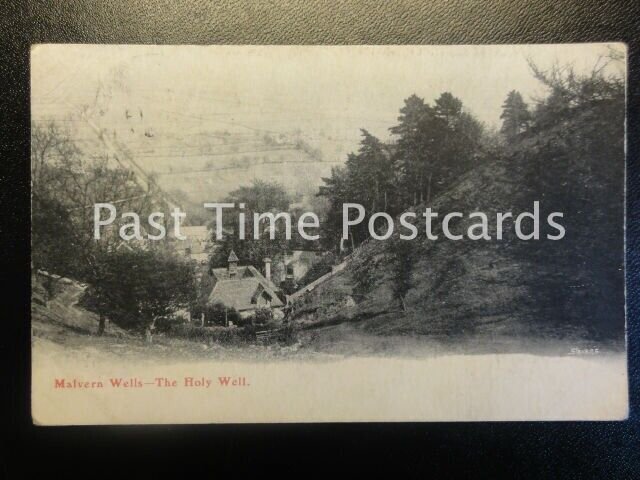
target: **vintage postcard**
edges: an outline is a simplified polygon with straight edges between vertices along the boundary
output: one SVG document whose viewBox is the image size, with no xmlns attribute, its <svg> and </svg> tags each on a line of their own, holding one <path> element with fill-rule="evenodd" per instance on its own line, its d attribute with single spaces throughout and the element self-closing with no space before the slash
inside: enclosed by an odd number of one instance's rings
<svg viewBox="0 0 640 480">
<path fill-rule="evenodd" d="M 621 43 L 600 44 L 459 46 L 246 46 L 34 45 L 31 50 L 32 334 L 32 418 L 37 425 L 298 422 L 546 420 L 614 420 L 628 417 L 624 259 L 627 48 Z"/>
</svg>

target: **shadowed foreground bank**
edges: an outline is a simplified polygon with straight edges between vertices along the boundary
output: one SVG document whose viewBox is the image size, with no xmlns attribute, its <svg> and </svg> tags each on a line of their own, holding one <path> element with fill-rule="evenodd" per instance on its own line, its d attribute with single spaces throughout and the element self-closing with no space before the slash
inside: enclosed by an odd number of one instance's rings
<svg viewBox="0 0 640 480">
<path fill-rule="evenodd" d="M 174 337 L 167 333 L 154 335 L 152 344 L 142 336 L 129 333 L 109 323 L 103 335 L 97 336 L 98 317 L 76 303 L 82 291 L 77 285 L 65 285 L 59 294 L 45 305 L 33 301 L 32 313 L 33 348 L 38 354 L 68 356 L 87 361 L 98 359 L 165 360 L 169 362 L 177 360 L 275 360 L 282 359 L 311 360 L 327 360 L 355 356 L 381 356 L 414 358 L 456 354 L 527 353 L 536 355 L 593 357 L 609 353 L 624 352 L 624 343 L 616 341 L 592 341 L 579 330 L 537 330 L 534 335 L 515 335 L 511 332 L 487 332 L 453 336 L 440 334 L 408 335 L 388 330 L 387 326 L 397 324 L 393 313 L 365 318 L 344 319 L 333 325 L 326 321 L 307 323 L 299 322 L 295 340 L 286 345 L 275 342 L 266 346 L 254 342 L 241 345 L 231 345 L 208 341 L 191 340 Z"/>
</svg>

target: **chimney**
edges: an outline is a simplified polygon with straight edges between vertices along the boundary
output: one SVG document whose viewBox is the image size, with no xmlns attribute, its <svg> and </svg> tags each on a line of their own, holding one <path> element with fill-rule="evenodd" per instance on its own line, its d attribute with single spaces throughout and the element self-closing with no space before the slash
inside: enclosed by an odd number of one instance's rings
<svg viewBox="0 0 640 480">
<path fill-rule="evenodd" d="M 264 266 L 265 276 L 267 280 L 271 281 L 271 259 L 267 257 L 268 258 L 264 258 Z"/>
<path fill-rule="evenodd" d="M 289 279 L 293 279 L 294 277 L 294 267 L 293 263 L 291 263 L 286 266 L 286 278 Z"/>
<path fill-rule="evenodd" d="M 228 258 L 228 271 L 229 277 L 235 277 L 237 273 L 237 265 L 239 260 L 233 250 L 232 250 Z"/>
</svg>

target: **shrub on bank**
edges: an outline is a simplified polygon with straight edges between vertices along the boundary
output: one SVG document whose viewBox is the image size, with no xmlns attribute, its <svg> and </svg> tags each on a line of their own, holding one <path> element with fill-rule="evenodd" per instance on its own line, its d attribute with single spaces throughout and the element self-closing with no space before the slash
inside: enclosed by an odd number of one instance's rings
<svg viewBox="0 0 640 480">
<path fill-rule="evenodd" d="M 255 310 L 255 312 L 249 318 L 251 323 L 257 326 L 267 326 L 272 323 L 274 318 L 271 309 L 267 308 L 260 308 Z"/>
<path fill-rule="evenodd" d="M 165 317 L 161 317 L 157 319 L 154 324 L 155 332 L 160 333 L 164 333 L 169 332 L 174 329 L 186 323 L 186 321 L 184 318 L 177 316 L 167 316 Z"/>
<path fill-rule="evenodd" d="M 229 346 L 243 346 L 256 343 L 256 331 L 270 330 L 265 325 L 257 326 L 252 323 L 248 323 L 242 327 L 227 328 L 218 326 L 208 327 L 204 327 L 192 324 L 175 325 L 166 333 L 171 336 L 208 344 L 216 343 Z M 291 323 L 286 323 L 277 329 L 277 334 L 267 339 L 263 339 L 260 343 L 278 343 L 284 345 L 290 345 L 296 343 L 298 329 Z"/>
<path fill-rule="evenodd" d="M 217 343 L 225 345 L 241 345 L 252 342 L 255 338 L 255 333 L 251 327 L 233 328 L 227 328 L 219 326 L 207 327 L 203 327 L 191 324 L 184 324 L 173 327 L 169 333 L 173 336 L 201 342 L 209 344 L 213 343 Z"/>
<path fill-rule="evenodd" d="M 238 325 L 241 318 L 239 313 L 234 308 L 226 306 L 220 303 L 211 304 L 208 303 L 204 304 L 199 304 L 194 307 L 191 312 L 193 318 L 199 319 L 200 315 L 204 314 L 205 326 L 213 326 L 217 325 L 222 326 L 226 326 L 228 322 L 232 322 L 234 325 Z"/>
</svg>

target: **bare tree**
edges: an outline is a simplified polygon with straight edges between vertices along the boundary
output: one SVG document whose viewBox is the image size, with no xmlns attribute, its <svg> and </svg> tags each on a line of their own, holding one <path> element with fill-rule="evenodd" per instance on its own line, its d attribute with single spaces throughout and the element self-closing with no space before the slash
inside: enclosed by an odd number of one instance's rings
<svg viewBox="0 0 640 480">
<path fill-rule="evenodd" d="M 86 154 L 78 148 L 71 134 L 54 123 L 43 124 L 33 124 L 31 137 L 32 211 L 33 218 L 32 245 L 34 269 L 43 268 L 62 275 L 69 275 L 90 283 L 100 278 L 99 256 L 118 247 L 121 241 L 117 233 L 118 223 L 97 242 L 93 237 L 93 208 L 95 203 L 110 202 L 123 210 L 134 211 L 141 215 L 167 208 L 163 201 L 157 198 L 151 181 L 146 191 L 137 181 L 133 172 L 119 165 L 112 165 L 107 154 L 92 156 Z M 104 332 L 105 319 L 101 317 L 98 333 Z"/>
</svg>

